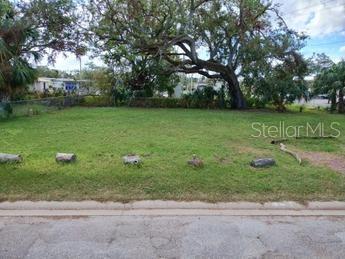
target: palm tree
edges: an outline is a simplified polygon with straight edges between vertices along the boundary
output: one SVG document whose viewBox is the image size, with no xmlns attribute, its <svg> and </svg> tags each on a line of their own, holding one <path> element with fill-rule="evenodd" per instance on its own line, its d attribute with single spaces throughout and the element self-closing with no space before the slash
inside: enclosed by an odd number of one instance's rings
<svg viewBox="0 0 345 259">
<path fill-rule="evenodd" d="M 29 24 L 25 23 L 23 19 L 16 18 L 16 15 L 12 5 L 5 2 L 0 6 L 2 10 L 0 18 L 0 91 L 0 100 L 10 99 L 16 92 L 21 90 L 28 84 L 33 83 L 36 77 L 35 69 L 33 69 L 29 63 L 29 59 L 38 60 L 41 56 L 35 51 L 26 51 L 24 47 L 25 43 L 35 32 L 31 29 Z"/>
<path fill-rule="evenodd" d="M 334 64 L 332 67 L 324 69 L 317 75 L 314 84 L 314 90 L 316 94 L 327 94 L 330 96 L 331 104 L 331 111 L 338 109 L 338 113 L 344 113 L 345 111 L 344 95 L 345 81 L 345 61 L 342 61 L 337 64 Z M 338 98 L 338 103 L 337 101 Z"/>
<path fill-rule="evenodd" d="M 17 92 L 25 89 L 25 86 L 33 82 L 36 76 L 36 70 L 29 64 L 33 61 L 38 61 L 43 55 L 47 56 L 49 61 L 53 61 L 57 53 L 61 51 L 76 52 L 80 55 L 85 54 L 84 47 L 80 39 L 84 36 L 75 33 L 79 18 L 75 0 L 40 0 L 20 1 L 16 4 L 11 0 L 0 0 L 0 101 L 4 99 L 10 99 Z"/>
<path fill-rule="evenodd" d="M 335 69 L 337 76 L 337 87 L 339 92 L 339 96 L 338 109 L 339 113 L 345 113 L 344 93 L 345 85 L 345 59 L 337 64 Z"/>
</svg>

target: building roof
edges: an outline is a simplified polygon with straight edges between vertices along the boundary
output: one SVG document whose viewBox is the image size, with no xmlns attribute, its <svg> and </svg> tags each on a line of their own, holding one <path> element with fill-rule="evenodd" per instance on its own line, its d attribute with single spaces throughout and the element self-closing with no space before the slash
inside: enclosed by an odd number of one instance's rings
<svg viewBox="0 0 345 259">
<path fill-rule="evenodd" d="M 92 80 L 78 80 L 71 78 L 54 78 L 42 77 L 38 77 L 37 81 L 50 82 L 50 81 L 67 82 L 89 82 Z"/>
</svg>

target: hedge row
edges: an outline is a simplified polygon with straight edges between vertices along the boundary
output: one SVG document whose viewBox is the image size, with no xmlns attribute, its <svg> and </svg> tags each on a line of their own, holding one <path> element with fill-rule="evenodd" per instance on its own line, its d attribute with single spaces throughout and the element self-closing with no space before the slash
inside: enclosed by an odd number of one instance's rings
<svg viewBox="0 0 345 259">
<path fill-rule="evenodd" d="M 217 101 L 204 101 L 191 99 L 181 98 L 137 98 L 129 100 L 128 105 L 130 107 L 156 108 L 201 108 L 214 109 L 218 109 L 222 108 L 222 105 Z"/>
<path fill-rule="evenodd" d="M 220 109 L 224 108 L 224 103 L 222 103 L 218 100 L 199 100 L 195 98 L 162 98 L 156 97 L 146 98 L 139 97 L 135 98 L 132 98 L 127 101 L 118 102 L 118 105 L 125 106 L 133 107 L 152 108 L 187 108 L 216 109 Z M 114 101 L 111 97 L 107 96 L 84 96 L 84 97 L 76 99 L 74 105 L 77 105 L 85 107 L 107 107 L 114 106 Z"/>
<path fill-rule="evenodd" d="M 196 108 L 215 109 L 219 109 L 224 108 L 219 101 L 215 101 L 199 100 L 183 98 L 159 98 L 154 97 L 150 98 L 132 98 L 125 103 L 123 103 L 120 105 L 132 107 L 153 108 Z M 110 97 L 106 96 L 86 96 L 80 101 L 80 106 L 89 107 L 107 107 L 115 105 Z"/>
<path fill-rule="evenodd" d="M 107 96 L 84 96 L 80 102 L 79 106 L 90 107 L 105 107 L 112 106 L 111 98 Z"/>
</svg>

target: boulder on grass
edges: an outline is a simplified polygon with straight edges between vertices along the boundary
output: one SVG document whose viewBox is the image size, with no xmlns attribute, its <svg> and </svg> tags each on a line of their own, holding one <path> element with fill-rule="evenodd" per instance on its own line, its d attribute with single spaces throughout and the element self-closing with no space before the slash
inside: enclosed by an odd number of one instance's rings
<svg viewBox="0 0 345 259">
<path fill-rule="evenodd" d="M 250 165 L 253 167 L 258 168 L 264 168 L 274 166 L 276 163 L 274 159 L 272 158 L 260 158 L 262 159 L 258 159 L 251 161 Z"/>
<path fill-rule="evenodd" d="M 18 163 L 22 161 L 22 157 L 20 155 L 14 154 L 10 154 L 0 153 L 0 163 Z"/>
<path fill-rule="evenodd" d="M 202 160 L 197 158 L 197 157 L 194 153 L 192 160 L 187 161 L 188 165 L 190 165 L 194 167 L 198 167 L 199 168 L 204 166 L 204 164 Z"/>
<path fill-rule="evenodd" d="M 59 162 L 68 163 L 75 162 L 77 157 L 76 156 L 75 154 L 69 153 L 71 154 L 67 153 L 57 153 L 56 156 L 56 161 Z"/>
<path fill-rule="evenodd" d="M 123 159 L 124 164 L 129 165 L 140 165 L 142 162 L 141 158 L 137 155 L 126 155 L 128 156 L 124 156 Z"/>
</svg>

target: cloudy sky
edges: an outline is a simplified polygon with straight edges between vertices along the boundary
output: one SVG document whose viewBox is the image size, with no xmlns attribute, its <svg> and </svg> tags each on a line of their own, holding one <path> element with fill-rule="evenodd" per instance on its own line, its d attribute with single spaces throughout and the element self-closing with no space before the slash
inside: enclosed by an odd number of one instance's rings
<svg viewBox="0 0 345 259">
<path fill-rule="evenodd" d="M 275 0 L 274 3 L 280 3 L 283 16 L 290 27 L 300 32 L 304 32 L 310 36 L 306 46 L 303 50 L 303 53 L 307 56 L 311 56 L 314 52 L 319 53 L 324 52 L 332 58 L 336 62 L 345 57 L 345 0 Z"/>
<path fill-rule="evenodd" d="M 304 32 L 310 36 L 306 46 L 302 51 L 306 56 L 310 56 L 314 53 L 325 53 L 329 56 L 336 62 L 340 61 L 343 57 L 345 60 L 345 0 L 273 0 L 273 3 L 280 4 L 280 9 L 288 25 L 292 28 L 300 32 Z M 61 70 L 79 70 L 79 61 L 72 55 L 66 56 L 60 55 L 57 59 L 54 68 Z M 83 67 L 88 62 L 92 61 L 97 64 L 102 64 L 98 59 L 90 60 L 90 57 L 83 57 L 82 62 Z M 47 61 L 43 60 L 40 65 L 46 65 Z"/>
</svg>

